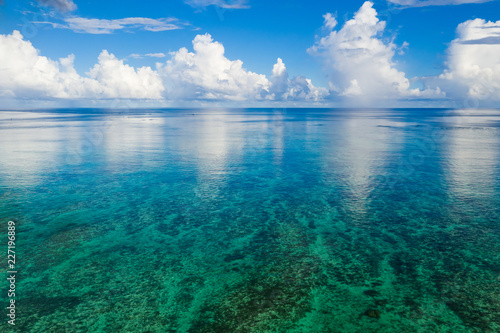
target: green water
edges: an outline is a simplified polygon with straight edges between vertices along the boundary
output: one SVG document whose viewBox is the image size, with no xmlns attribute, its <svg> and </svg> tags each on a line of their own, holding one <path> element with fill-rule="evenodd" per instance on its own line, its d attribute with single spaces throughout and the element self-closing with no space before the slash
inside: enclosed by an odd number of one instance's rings
<svg viewBox="0 0 500 333">
<path fill-rule="evenodd" d="M 209 110 L 50 110 L 34 112 L 0 112 L 0 222 L 4 232 L 0 245 L 2 264 L 7 272 L 7 221 L 16 221 L 16 327 L 7 324 L 7 280 L 3 282 L 0 332 L 408 332 L 499 332 L 500 328 L 500 110 L 418 110 L 213 109 Z"/>
</svg>

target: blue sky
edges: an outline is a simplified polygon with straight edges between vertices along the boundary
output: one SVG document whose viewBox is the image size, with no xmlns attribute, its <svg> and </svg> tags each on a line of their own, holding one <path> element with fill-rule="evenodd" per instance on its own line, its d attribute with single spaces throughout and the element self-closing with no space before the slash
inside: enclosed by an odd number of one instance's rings
<svg viewBox="0 0 500 333">
<path fill-rule="evenodd" d="M 325 106 L 366 105 L 451 106 L 465 94 L 480 101 L 483 106 L 498 106 L 497 93 L 500 83 L 499 42 L 491 42 L 497 35 L 500 16 L 500 2 L 475 0 L 382 0 L 370 2 L 360 1 L 264 1 L 184 0 L 156 1 L 104 0 L 100 1 L 58 0 L 21 1 L 3 0 L 0 4 L 0 34 L 5 38 L 0 45 L 0 73 L 5 78 L 0 80 L 0 100 L 11 106 L 32 101 L 60 105 L 74 103 L 84 105 L 105 104 L 112 99 L 131 99 L 145 105 L 175 106 L 180 105 L 312 105 Z M 49 70 L 36 68 L 37 60 L 26 57 L 30 49 L 27 44 L 14 43 L 13 30 L 21 32 L 23 42 L 29 42 L 40 56 L 56 63 Z M 207 34 L 212 38 L 198 39 L 201 50 L 198 59 L 187 56 L 169 66 L 165 65 L 182 47 L 192 54 L 194 39 Z M 40 84 L 25 82 L 28 78 L 14 77 L 16 72 L 36 70 L 34 76 L 50 90 L 66 86 L 62 92 L 41 91 Z M 485 32 L 490 41 L 480 48 L 462 42 L 475 31 Z M 58 59 L 74 55 L 71 66 L 78 73 L 78 78 L 68 76 Z M 131 87 L 115 87 L 111 77 L 121 77 Z M 18 63 L 14 63 L 12 47 L 19 47 Z M 329 12 L 336 24 L 328 26 L 324 17 Z M 229 70 L 236 60 L 242 61 L 242 69 Z M 343 29 L 347 21 L 354 22 L 355 30 Z M 466 71 L 477 65 L 483 75 Z M 223 47 L 225 53 L 221 57 L 213 43 Z M 463 36 L 458 35 L 457 26 L 465 24 Z M 98 64 L 98 56 L 101 65 L 89 76 L 89 70 Z M 382 72 L 372 66 L 377 63 L 385 68 Z M 151 71 L 138 71 L 143 66 L 149 67 Z M 487 89 L 487 93 L 477 93 L 478 89 Z M 467 59 L 460 59 L 464 52 L 468 54 Z M 388 86 L 385 91 L 374 86 Z M 382 77 L 377 82 L 369 77 Z M 490 59 L 485 68 L 483 59 Z M 200 61 L 193 68 L 192 61 Z M 68 84 L 75 84 L 69 92 Z M 105 49 L 108 55 L 100 57 Z M 17 82 L 11 88 L 8 82 Z"/>
</svg>

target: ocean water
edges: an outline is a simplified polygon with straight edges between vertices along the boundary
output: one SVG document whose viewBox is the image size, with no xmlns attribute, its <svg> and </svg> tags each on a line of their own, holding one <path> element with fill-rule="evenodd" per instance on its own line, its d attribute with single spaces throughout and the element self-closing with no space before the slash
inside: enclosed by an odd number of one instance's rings
<svg viewBox="0 0 500 333">
<path fill-rule="evenodd" d="M 188 332 L 192 333 L 277 332 L 500 332 L 500 110 L 388 109 L 261 109 L 117 110 L 69 109 L 65 110 L 0 111 L 0 221 L 5 237 L 0 237 L 2 267 L 7 267 L 7 221 L 16 221 L 16 329 L 6 323 L 8 282 L 3 277 L 0 332 Z"/>
</svg>

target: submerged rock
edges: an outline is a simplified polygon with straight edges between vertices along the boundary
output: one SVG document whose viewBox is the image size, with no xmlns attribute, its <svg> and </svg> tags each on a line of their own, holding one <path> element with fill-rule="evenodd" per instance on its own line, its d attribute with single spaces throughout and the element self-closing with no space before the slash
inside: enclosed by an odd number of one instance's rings
<svg viewBox="0 0 500 333">
<path fill-rule="evenodd" d="M 381 315 L 380 311 L 375 309 L 369 309 L 363 314 L 369 317 L 379 319 Z"/>
<path fill-rule="evenodd" d="M 375 304 L 380 306 L 384 306 L 390 302 L 386 299 L 381 299 L 379 300 L 375 300 Z"/>
<path fill-rule="evenodd" d="M 379 295 L 380 293 L 378 291 L 374 290 L 366 290 L 362 292 L 365 293 L 363 294 L 374 297 Z"/>
</svg>

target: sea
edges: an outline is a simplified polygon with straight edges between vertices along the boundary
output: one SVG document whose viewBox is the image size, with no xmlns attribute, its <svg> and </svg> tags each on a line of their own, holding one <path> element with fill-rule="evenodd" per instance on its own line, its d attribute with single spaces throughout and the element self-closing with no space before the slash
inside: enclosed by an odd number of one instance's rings
<svg viewBox="0 0 500 333">
<path fill-rule="evenodd" d="M 418 332 L 500 332 L 500 109 L 340 109 L 266 108 L 247 109 L 213 108 L 205 109 L 57 109 L 0 111 L 0 264 L 3 268 L 0 331 L 39 332 L 174 332 L 204 333 L 263 332 Z M 13 299 L 15 327 L 9 322 Z"/>
</svg>

